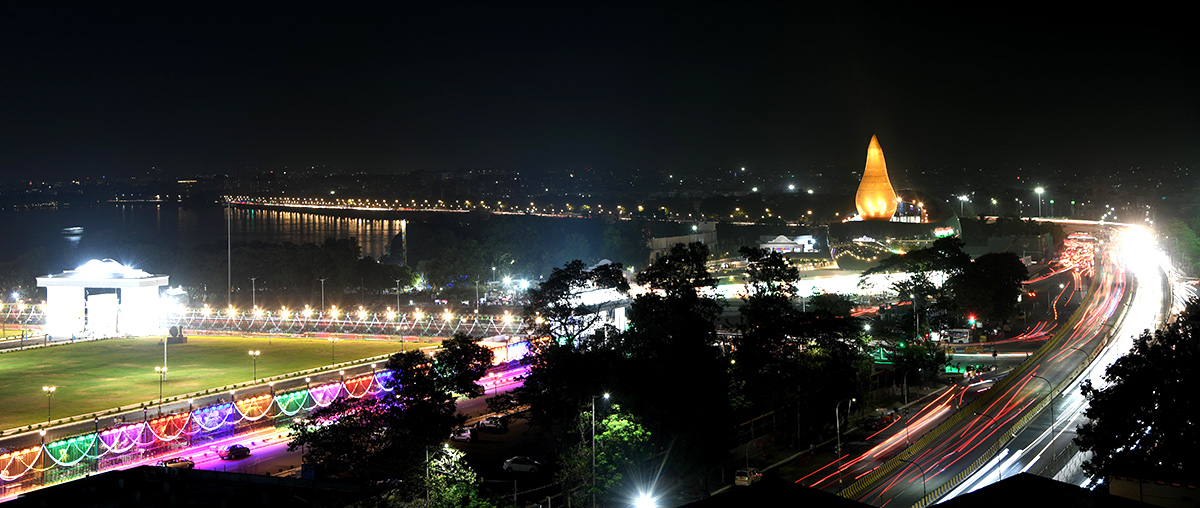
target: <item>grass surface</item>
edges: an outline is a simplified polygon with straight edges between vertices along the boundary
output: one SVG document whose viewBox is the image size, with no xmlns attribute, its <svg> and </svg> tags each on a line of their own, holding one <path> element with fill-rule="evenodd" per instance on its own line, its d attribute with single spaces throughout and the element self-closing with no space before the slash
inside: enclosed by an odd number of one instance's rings
<svg viewBox="0 0 1200 508">
<path fill-rule="evenodd" d="M 158 336 L 88 342 L 0 354 L 0 430 L 46 422 L 47 398 L 41 388 L 45 385 L 57 386 L 50 404 L 53 420 L 157 399 L 159 395 L 159 376 L 153 368 L 163 365 L 163 347 Z M 172 344 L 167 347 L 168 374 L 162 387 L 164 398 L 253 380 L 253 363 L 248 350 L 262 351 L 257 361 L 257 376 L 261 378 L 330 365 L 331 345 L 324 339 L 189 336 L 187 344 Z M 340 363 L 429 345 L 386 341 L 343 340 L 336 343 L 336 360 Z"/>
</svg>

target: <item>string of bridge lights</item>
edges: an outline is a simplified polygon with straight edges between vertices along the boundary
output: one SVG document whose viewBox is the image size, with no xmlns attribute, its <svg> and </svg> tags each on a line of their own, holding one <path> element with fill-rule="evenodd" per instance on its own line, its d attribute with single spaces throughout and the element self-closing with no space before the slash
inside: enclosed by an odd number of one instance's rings
<svg viewBox="0 0 1200 508">
<path fill-rule="evenodd" d="M 644 218 L 648 213 L 652 219 L 661 215 L 665 218 L 679 220 L 695 220 L 716 219 L 718 215 L 674 212 L 665 206 L 649 209 L 642 205 L 627 207 L 620 205 L 606 207 L 601 204 L 573 205 L 567 202 L 560 207 L 553 203 L 540 206 L 531 201 L 527 205 L 495 200 L 491 202 L 484 200 L 460 200 L 448 201 L 439 199 L 405 200 L 395 199 L 353 198 L 247 196 L 225 196 L 226 202 L 236 205 L 325 210 L 347 210 L 377 212 L 468 212 L 474 210 L 485 210 L 498 214 L 531 215 L 555 217 L 590 217 L 598 215 L 616 216 L 619 220 L 631 220 L 635 214 Z M 765 207 L 759 219 L 781 217 Z M 747 215 L 738 206 L 729 218 Z M 811 219 L 813 211 L 808 209 L 801 219 Z"/>
</svg>

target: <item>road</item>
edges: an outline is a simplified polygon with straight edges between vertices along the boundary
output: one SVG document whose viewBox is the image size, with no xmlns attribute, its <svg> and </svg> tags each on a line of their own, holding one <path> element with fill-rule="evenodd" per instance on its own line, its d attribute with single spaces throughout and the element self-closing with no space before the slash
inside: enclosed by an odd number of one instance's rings
<svg viewBox="0 0 1200 508">
<path fill-rule="evenodd" d="M 1156 262 L 1129 263 L 1130 270 L 1137 282 L 1137 289 L 1124 318 L 1112 334 L 1113 340 L 1080 375 L 1071 382 L 1054 401 L 1052 411 L 1040 414 L 1030 425 L 1015 436 L 996 457 L 942 499 L 947 500 L 963 493 L 971 492 L 1006 477 L 1023 472 L 1031 472 L 1087 487 L 1090 483 L 1078 466 L 1079 459 L 1069 460 L 1074 451 L 1071 445 L 1077 426 L 1087 421 L 1082 412 L 1086 409 L 1086 400 L 1079 389 L 1086 380 L 1098 387 L 1106 386 L 1102 375 L 1110 365 L 1132 348 L 1133 339 L 1145 329 L 1161 326 L 1170 314 L 1169 306 L 1164 306 L 1163 301 L 1172 301 L 1171 294 L 1187 292 L 1177 291 L 1164 292 L 1164 274 Z M 1130 256 L 1136 259 L 1153 260 L 1157 257 L 1156 253 L 1143 251 Z"/>
<path fill-rule="evenodd" d="M 1162 306 L 1161 281 L 1154 278 L 1154 267 L 1127 274 L 1125 266 L 1140 266 L 1137 260 L 1147 257 L 1143 247 L 1153 244 L 1146 237 L 1134 236 L 1139 230 L 1124 230 L 1105 252 L 1097 272 L 1096 291 L 1079 321 L 1043 356 L 1033 358 L 1025 368 L 1013 372 L 1014 380 L 995 384 L 1000 388 L 981 396 L 976 389 L 980 402 L 946 419 L 952 423 L 935 439 L 903 452 L 903 441 L 892 435 L 862 454 L 844 456 L 833 470 L 837 476 L 850 477 L 842 486 L 861 479 L 861 483 L 845 490 L 854 499 L 877 506 L 921 506 L 935 498 L 941 486 L 970 472 L 975 464 L 1000 447 L 998 454 L 981 468 L 973 484 L 980 484 L 1041 464 L 1071 437 L 1063 428 L 1072 425 L 1082 404 L 1076 397 L 1077 385 L 1066 385 L 1065 396 L 1054 399 L 1055 432 L 1048 417 L 1022 433 L 1025 437 L 1012 442 L 1010 449 L 999 446 L 1010 440 L 1009 429 L 1034 413 L 1054 389 L 1070 379 L 1090 356 L 1097 358 L 1088 372 L 1094 377 L 1111 361 L 1128 350 L 1133 331 L 1154 326 Z M 965 398 L 973 394 L 960 384 L 922 407 L 908 424 L 926 431 L 933 424 L 924 422 L 954 412 L 957 396 L 959 407 L 970 404 Z M 833 490 L 829 476 L 801 481 Z M 1135 286 L 1142 298 L 1127 298 Z M 1115 338 L 1096 351 L 1110 336 Z M 889 460 L 894 469 L 882 467 Z"/>
</svg>

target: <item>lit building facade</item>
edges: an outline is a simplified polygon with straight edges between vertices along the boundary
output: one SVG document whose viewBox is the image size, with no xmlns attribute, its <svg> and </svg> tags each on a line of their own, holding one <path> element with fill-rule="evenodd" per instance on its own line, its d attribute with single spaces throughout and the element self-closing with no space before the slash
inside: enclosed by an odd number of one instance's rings
<svg viewBox="0 0 1200 508">
<path fill-rule="evenodd" d="M 168 284 L 168 276 L 150 274 L 144 271 L 128 267 L 110 259 L 92 260 L 73 270 L 37 278 L 37 287 L 46 287 L 45 332 L 53 337 L 112 336 L 141 336 L 163 333 L 160 321 L 160 289 Z"/>
</svg>

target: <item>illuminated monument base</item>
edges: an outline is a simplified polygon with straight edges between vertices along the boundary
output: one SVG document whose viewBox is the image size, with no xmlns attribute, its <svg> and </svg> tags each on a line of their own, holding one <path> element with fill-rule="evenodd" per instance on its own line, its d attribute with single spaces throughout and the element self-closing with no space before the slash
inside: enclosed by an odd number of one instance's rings
<svg viewBox="0 0 1200 508">
<path fill-rule="evenodd" d="M 76 269 L 37 278 L 37 285 L 47 289 L 45 332 L 53 337 L 92 336 L 102 337 L 125 335 L 136 336 L 162 333 L 159 317 L 159 290 L 168 283 L 168 276 L 151 274 L 124 266 L 112 260 L 92 260 Z"/>
</svg>

